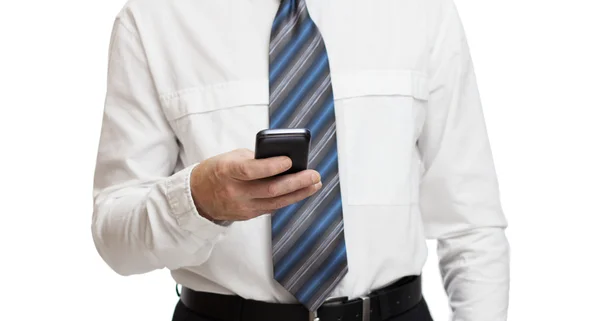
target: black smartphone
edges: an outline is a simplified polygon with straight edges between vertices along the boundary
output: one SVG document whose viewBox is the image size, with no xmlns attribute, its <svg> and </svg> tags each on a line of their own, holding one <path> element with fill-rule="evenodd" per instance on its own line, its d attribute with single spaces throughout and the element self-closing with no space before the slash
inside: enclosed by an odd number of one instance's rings
<svg viewBox="0 0 600 321">
<path fill-rule="evenodd" d="M 292 167 L 285 172 L 276 176 L 294 173 L 307 169 L 308 165 L 308 157 L 311 138 L 311 134 L 309 130 L 305 128 L 291 128 L 289 129 L 267 129 L 259 131 L 256 136 L 255 153 L 255 159 L 260 159 L 278 156 L 288 156 L 292 161 Z"/>
</svg>

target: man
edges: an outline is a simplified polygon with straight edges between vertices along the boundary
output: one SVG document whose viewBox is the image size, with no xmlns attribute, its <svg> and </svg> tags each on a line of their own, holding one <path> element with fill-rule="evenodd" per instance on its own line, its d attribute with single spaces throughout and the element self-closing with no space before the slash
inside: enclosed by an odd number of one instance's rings
<svg viewBox="0 0 600 321">
<path fill-rule="evenodd" d="M 453 0 L 281 0 L 230 1 L 166 0 L 132 0 L 118 14 L 111 38 L 107 96 L 95 176 L 93 234 L 98 253 L 118 274 L 133 275 L 167 267 L 183 290 L 172 320 L 270 321 L 283 320 L 380 320 L 411 321 L 432 320 L 421 292 L 420 274 L 427 255 L 425 238 L 437 238 L 440 266 L 455 321 L 506 320 L 509 282 L 509 249 L 504 233 L 506 223 L 499 201 L 497 181 L 467 42 Z M 292 166 L 287 156 L 255 160 L 253 151 L 256 133 L 264 128 L 308 128 L 312 135 L 308 171 L 273 177 Z"/>
</svg>

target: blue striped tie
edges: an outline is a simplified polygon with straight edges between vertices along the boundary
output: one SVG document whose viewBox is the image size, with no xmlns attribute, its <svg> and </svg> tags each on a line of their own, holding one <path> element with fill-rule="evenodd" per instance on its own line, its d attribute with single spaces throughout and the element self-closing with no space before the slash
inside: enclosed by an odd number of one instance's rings
<svg viewBox="0 0 600 321">
<path fill-rule="evenodd" d="M 342 212 L 342 203 L 339 181 L 334 102 L 327 51 L 320 33 L 310 17 L 304 0 L 282 0 L 272 27 L 269 52 L 270 66 L 269 78 L 270 84 L 270 128 L 307 128 L 311 131 L 312 141 L 309 153 L 309 167 L 317 170 L 321 175 L 323 186 L 316 194 L 302 201 L 279 210 L 272 215 L 272 248 L 275 279 L 311 311 L 315 311 L 326 299 L 348 270 Z"/>
</svg>

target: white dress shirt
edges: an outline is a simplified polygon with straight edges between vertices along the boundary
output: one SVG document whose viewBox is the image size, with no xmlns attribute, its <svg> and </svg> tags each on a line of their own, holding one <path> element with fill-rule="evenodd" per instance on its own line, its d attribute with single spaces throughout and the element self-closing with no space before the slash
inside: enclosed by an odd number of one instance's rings
<svg viewBox="0 0 600 321">
<path fill-rule="evenodd" d="M 349 272 L 331 295 L 356 298 L 404 276 L 420 274 L 427 256 L 426 238 L 437 238 L 441 272 L 455 321 L 505 320 L 508 303 L 509 275 L 509 248 L 504 232 L 506 222 L 499 200 L 498 186 L 470 54 L 462 25 L 452 0 L 307 0 L 308 10 L 322 34 L 329 54 L 338 136 L 339 165 Z M 175 281 L 195 290 L 216 292 L 273 302 L 295 302 L 295 298 L 273 280 L 270 237 L 270 215 L 221 227 L 200 216 L 192 200 L 189 181 L 191 169 L 204 159 L 239 148 L 254 149 L 256 132 L 268 127 L 269 116 L 268 55 L 270 29 L 279 4 L 277 0 L 210 1 L 206 0 L 132 0 L 117 14 L 111 39 L 106 101 L 94 185 L 93 237 L 98 251 L 109 266 L 121 275 L 137 274 L 168 267 Z"/>
</svg>

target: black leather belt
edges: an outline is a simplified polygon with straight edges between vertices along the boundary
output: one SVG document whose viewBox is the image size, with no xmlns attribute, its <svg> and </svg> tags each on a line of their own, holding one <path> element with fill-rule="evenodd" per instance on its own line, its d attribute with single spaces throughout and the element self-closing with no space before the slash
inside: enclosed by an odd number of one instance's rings
<svg viewBox="0 0 600 321">
<path fill-rule="evenodd" d="M 238 296 L 225 295 L 195 291 L 185 287 L 182 288 L 180 299 L 184 305 L 198 314 L 207 318 L 225 321 L 279 321 L 283 320 L 290 321 L 382 321 L 401 314 L 416 306 L 422 300 L 421 281 L 421 276 L 409 276 L 401 279 L 388 287 L 375 291 L 366 297 L 350 300 L 343 298 L 328 300 L 314 313 L 309 313 L 305 307 L 299 304 L 286 304 L 270 303 L 244 299 Z"/>
</svg>

